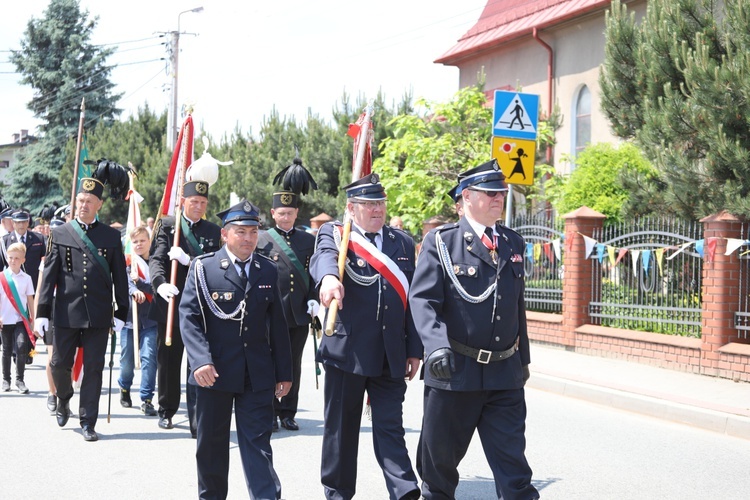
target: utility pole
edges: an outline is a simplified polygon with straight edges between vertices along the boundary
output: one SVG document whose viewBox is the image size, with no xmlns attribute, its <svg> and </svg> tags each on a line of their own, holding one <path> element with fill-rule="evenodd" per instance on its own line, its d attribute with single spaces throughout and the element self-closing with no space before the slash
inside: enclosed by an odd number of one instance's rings
<svg viewBox="0 0 750 500">
<path fill-rule="evenodd" d="M 179 130 L 178 111 L 179 107 L 178 100 L 178 79 L 179 49 L 179 40 L 181 32 L 180 27 L 180 15 L 192 12 L 197 13 L 201 12 L 205 9 L 202 6 L 180 12 L 178 16 L 177 30 L 171 32 L 171 47 L 170 62 L 172 71 L 171 98 L 170 111 L 168 115 L 167 134 L 167 146 L 173 149 L 177 141 Z"/>
</svg>

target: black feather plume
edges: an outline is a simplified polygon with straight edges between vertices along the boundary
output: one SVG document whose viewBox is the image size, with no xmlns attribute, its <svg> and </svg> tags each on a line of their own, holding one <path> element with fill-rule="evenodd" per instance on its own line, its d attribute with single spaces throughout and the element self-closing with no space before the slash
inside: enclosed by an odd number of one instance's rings
<svg viewBox="0 0 750 500">
<path fill-rule="evenodd" d="M 117 200 L 124 200 L 129 188 L 129 181 L 128 172 L 134 170 L 116 163 L 105 158 L 102 158 L 97 161 L 98 166 L 91 176 L 110 187 L 110 197 Z"/>
<path fill-rule="evenodd" d="M 303 194 L 307 195 L 311 187 L 314 190 L 318 189 L 317 184 L 308 170 L 303 166 L 302 161 L 297 155 L 291 164 L 280 171 L 275 177 L 273 181 L 274 184 L 281 184 L 283 190 L 290 191 L 298 195 Z"/>
</svg>

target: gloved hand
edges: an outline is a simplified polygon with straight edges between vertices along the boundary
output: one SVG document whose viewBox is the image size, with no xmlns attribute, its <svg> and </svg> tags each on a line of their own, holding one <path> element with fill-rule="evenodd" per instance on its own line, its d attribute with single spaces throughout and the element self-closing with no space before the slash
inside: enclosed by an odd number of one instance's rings
<svg viewBox="0 0 750 500">
<path fill-rule="evenodd" d="M 115 317 L 114 319 L 113 317 L 114 324 L 113 329 L 116 333 L 120 333 L 122 329 L 124 326 L 125 322 Z"/>
<path fill-rule="evenodd" d="M 435 378 L 439 380 L 450 380 L 455 369 L 455 365 L 454 354 L 450 348 L 439 348 L 429 355 L 426 363 L 431 374 Z"/>
<path fill-rule="evenodd" d="M 524 385 L 530 377 L 530 373 L 529 366 L 527 365 L 523 365 L 522 370 L 523 368 L 523 379 Z"/>
<path fill-rule="evenodd" d="M 179 289 L 175 286 L 169 283 L 163 283 L 157 287 L 156 291 L 158 295 L 162 297 L 164 300 L 168 301 L 174 296 L 179 295 Z"/>
<path fill-rule="evenodd" d="M 318 313 L 320 308 L 320 305 L 316 300 L 312 299 L 307 302 L 308 309 L 307 310 L 307 314 L 308 314 L 312 316 L 317 316 Z"/>
<path fill-rule="evenodd" d="M 40 338 L 45 335 L 49 327 L 49 322 L 48 318 L 39 317 L 34 320 L 34 332 L 38 333 L 38 337 Z"/>
<path fill-rule="evenodd" d="M 190 262 L 190 258 L 188 254 L 186 254 L 182 248 L 178 246 L 172 246 L 168 252 L 168 255 L 171 260 L 177 260 L 181 265 L 188 266 Z"/>
</svg>

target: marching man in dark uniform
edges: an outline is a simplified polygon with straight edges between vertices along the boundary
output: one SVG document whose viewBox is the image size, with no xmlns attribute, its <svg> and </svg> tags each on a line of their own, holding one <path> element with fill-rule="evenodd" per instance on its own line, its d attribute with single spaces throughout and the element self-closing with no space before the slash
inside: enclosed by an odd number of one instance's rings
<svg viewBox="0 0 750 500">
<path fill-rule="evenodd" d="M 31 219 L 29 212 L 21 209 L 13 212 L 12 217 L 13 226 L 14 230 L 3 237 L 5 249 L 9 248 L 11 244 L 18 242 L 23 243 L 26 247 L 26 259 L 22 269 L 27 274 L 31 277 L 33 286 L 36 290 L 40 263 L 46 252 L 43 236 L 37 233 L 28 230 Z M 0 264 L 0 268 L 4 268 L 7 264 L 4 259 Z"/>
<path fill-rule="evenodd" d="M 179 408 L 181 396 L 181 370 L 184 348 L 179 325 L 178 306 L 181 299 L 180 292 L 184 287 L 189 264 L 197 256 L 218 250 L 221 245 L 221 228 L 215 224 L 203 219 L 207 209 L 209 183 L 195 180 L 184 184 L 183 189 L 184 204 L 182 213 L 179 246 L 174 246 L 175 217 L 162 217 L 156 225 L 150 253 L 149 268 L 153 288 L 156 293 L 154 302 L 157 307 L 151 307 L 148 317 L 158 322 L 157 373 L 159 428 L 166 429 L 173 429 L 172 419 Z M 195 404 L 195 386 L 187 385 L 186 392 L 188 413 L 191 435 L 195 437 L 194 408 Z M 166 332 L 168 308 L 168 302 L 173 296 L 177 303 L 174 308 L 174 317 L 171 346 L 166 346 Z M 171 260 L 178 260 L 176 285 L 170 284 Z"/>
<path fill-rule="evenodd" d="M 502 214 L 507 186 L 497 163 L 494 159 L 462 174 L 457 191 L 463 199 L 464 216 L 459 222 L 434 229 L 424 239 L 409 297 L 409 302 L 415 326 L 424 345 L 425 361 L 424 411 L 420 453 L 423 497 L 427 499 L 453 499 L 459 478 L 457 467 L 477 429 L 495 480 L 497 497 L 508 500 L 539 499 L 538 491 L 531 485 L 532 472 L 525 458 L 525 426 L 526 410 L 524 388 L 530 360 L 524 301 L 523 237 L 496 222 Z"/>
<path fill-rule="evenodd" d="M 347 255 L 346 271 L 341 283 L 337 264 L 342 227 L 340 223 L 326 223 L 319 230 L 316 250 L 311 262 L 311 273 L 319 287 L 321 303 L 327 308 L 333 298 L 341 305 L 332 335 L 322 337 L 317 359 L 325 365 L 324 406 L 324 428 L 321 473 L 327 499 L 350 499 L 355 495 L 359 435 L 365 391 L 370 398 L 375 454 L 385 477 L 389 498 L 394 499 L 420 498 L 420 491 L 405 444 L 402 411 L 406 388 L 405 377 L 411 380 L 419 369 L 422 347 L 416 333 L 408 325 L 407 293 L 414 269 L 415 251 L 413 239 L 404 232 L 385 225 L 386 195 L 377 175 L 371 174 L 345 187 L 347 195 L 347 210 L 354 220 Z"/>
<path fill-rule="evenodd" d="M 67 423 L 69 416 L 69 402 L 74 393 L 71 376 L 76 348 L 82 345 L 84 374 L 80 392 L 80 406 L 79 417 L 85 441 L 95 441 L 99 438 L 95 430 L 98 414 L 104 364 L 109 331 L 113 323 L 113 303 L 111 290 L 114 286 L 114 331 L 119 332 L 124 324 L 129 308 L 129 296 L 125 261 L 119 231 L 96 221 L 97 212 L 101 208 L 104 185 L 95 178 L 82 178 L 76 200 L 76 218 L 52 230 L 48 246 L 41 286 L 38 292 L 37 317 L 34 330 L 42 335 L 47 331 L 54 301 L 54 335 L 51 368 L 58 399 L 56 410 L 57 424 L 62 427 Z"/>
<path fill-rule="evenodd" d="M 180 306 L 181 329 L 190 365 L 194 370 L 187 383 L 197 388 L 196 400 L 197 448 L 196 455 L 200 499 L 224 499 L 228 493 L 230 425 L 234 405 L 238 444 L 250 497 L 261 499 L 281 498 L 281 485 L 274 470 L 270 443 L 274 398 L 281 398 L 289 392 L 292 376 L 290 345 L 279 288 L 276 266 L 270 261 L 254 252 L 258 239 L 259 209 L 245 200 L 219 214 L 223 221 L 222 238 L 227 244 L 219 251 L 196 258 L 191 265 Z"/>
<path fill-rule="evenodd" d="M 274 261 L 278 267 L 279 281 L 292 350 L 293 374 L 293 383 L 288 395 L 275 403 L 274 430 L 278 428 L 277 417 L 283 428 L 293 431 L 300 430 L 295 418 L 297 412 L 300 386 L 302 357 L 309 330 L 312 314 L 317 313 L 318 304 L 314 287 L 308 269 L 315 245 L 315 237 L 307 232 L 298 230 L 294 226 L 298 213 L 299 194 L 289 190 L 273 193 L 271 215 L 276 223 L 275 227 L 259 233 L 258 252 Z"/>
</svg>

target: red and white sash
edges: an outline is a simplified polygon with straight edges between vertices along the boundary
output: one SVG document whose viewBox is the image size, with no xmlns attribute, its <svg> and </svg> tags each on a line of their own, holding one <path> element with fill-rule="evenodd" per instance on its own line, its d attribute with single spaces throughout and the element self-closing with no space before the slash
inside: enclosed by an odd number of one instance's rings
<svg viewBox="0 0 750 500">
<path fill-rule="evenodd" d="M 383 253 L 365 237 L 353 230 L 350 235 L 349 245 L 349 249 L 369 263 L 374 268 L 391 284 L 398 294 L 402 301 L 405 310 L 406 309 L 409 286 L 407 278 L 395 262 Z"/>
</svg>

